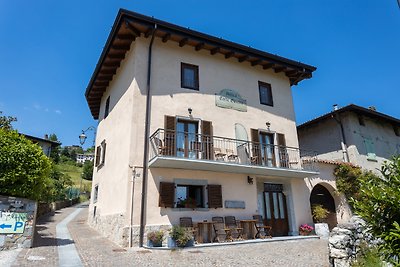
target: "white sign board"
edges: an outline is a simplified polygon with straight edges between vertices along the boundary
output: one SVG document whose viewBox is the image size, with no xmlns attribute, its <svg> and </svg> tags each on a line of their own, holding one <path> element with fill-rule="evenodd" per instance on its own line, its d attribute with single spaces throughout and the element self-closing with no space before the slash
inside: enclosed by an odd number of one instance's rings
<svg viewBox="0 0 400 267">
<path fill-rule="evenodd" d="M 16 234 L 21 234 L 24 232 L 26 219 L 27 215 L 26 213 L 3 212 L 2 212 L 1 214 L 0 221 L 0 234 L 13 234 L 18 233 Z"/>
</svg>

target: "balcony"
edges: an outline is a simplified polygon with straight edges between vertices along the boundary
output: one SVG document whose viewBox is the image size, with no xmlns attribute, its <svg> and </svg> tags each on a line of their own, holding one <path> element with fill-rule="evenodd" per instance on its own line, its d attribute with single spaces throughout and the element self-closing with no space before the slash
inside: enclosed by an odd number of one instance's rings
<svg viewBox="0 0 400 267">
<path fill-rule="evenodd" d="M 212 171 L 220 172 L 239 173 L 250 175 L 256 175 L 295 178 L 303 178 L 318 174 L 316 163 L 316 153 L 304 151 L 297 148 L 267 144 L 215 136 L 204 135 L 195 133 L 181 132 L 173 131 L 162 129 L 158 129 L 150 138 L 150 157 L 149 166 L 153 168 L 169 168 Z"/>
</svg>

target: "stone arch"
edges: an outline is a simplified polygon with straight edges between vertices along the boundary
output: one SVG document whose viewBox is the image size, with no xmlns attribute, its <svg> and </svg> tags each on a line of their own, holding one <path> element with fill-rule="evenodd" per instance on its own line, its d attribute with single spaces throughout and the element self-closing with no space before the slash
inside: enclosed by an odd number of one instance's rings
<svg viewBox="0 0 400 267">
<path fill-rule="evenodd" d="M 329 229 L 331 229 L 337 225 L 337 205 L 333 196 L 333 193 L 335 190 L 332 186 L 326 183 L 318 183 L 318 184 L 314 186 L 311 192 L 310 197 L 310 206 L 311 206 L 319 204 L 326 208 L 329 212 L 328 216 L 325 222 L 328 223 Z"/>
</svg>

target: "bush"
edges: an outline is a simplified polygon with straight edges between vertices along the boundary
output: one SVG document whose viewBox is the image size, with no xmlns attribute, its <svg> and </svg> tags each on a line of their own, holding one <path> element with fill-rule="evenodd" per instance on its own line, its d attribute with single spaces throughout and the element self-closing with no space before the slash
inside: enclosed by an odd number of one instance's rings
<svg viewBox="0 0 400 267">
<path fill-rule="evenodd" d="M 313 218 L 316 223 L 320 223 L 324 221 L 327 217 L 329 213 L 329 211 L 321 205 L 319 204 L 312 206 L 312 214 Z"/>
<path fill-rule="evenodd" d="M 17 131 L 11 131 L 0 127 L 0 194 L 27 198 L 35 200 L 47 200 L 52 197 L 53 188 L 53 184 L 50 178 L 51 166 L 51 162 L 44 154 L 42 150 L 38 145 L 34 144 L 23 136 L 19 135 Z"/>
<path fill-rule="evenodd" d="M 190 229 L 178 226 L 173 226 L 171 230 L 170 231 L 170 235 L 173 240 L 175 240 L 176 243 L 178 247 L 185 247 L 189 241 L 193 239 L 193 234 L 191 230 Z"/>
<path fill-rule="evenodd" d="M 160 230 L 158 231 L 152 231 L 147 234 L 147 239 L 151 241 L 154 245 L 161 245 L 164 238 L 164 232 Z"/>
<path fill-rule="evenodd" d="M 385 162 L 381 169 L 381 173 L 382 177 L 374 175 L 370 173 L 358 177 L 358 181 L 360 186 L 358 196 L 358 198 L 351 199 L 356 213 L 365 219 L 370 231 L 375 237 L 380 238 L 384 241 L 379 247 L 386 260 L 394 264 L 395 266 L 400 265 L 400 261 L 399 257 L 400 253 L 400 170 L 400 156 L 392 158 L 392 162 Z"/>
</svg>

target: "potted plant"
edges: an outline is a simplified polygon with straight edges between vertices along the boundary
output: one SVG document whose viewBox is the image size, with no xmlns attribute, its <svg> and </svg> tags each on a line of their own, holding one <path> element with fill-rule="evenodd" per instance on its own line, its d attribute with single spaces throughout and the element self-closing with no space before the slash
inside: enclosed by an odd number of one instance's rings
<svg viewBox="0 0 400 267">
<path fill-rule="evenodd" d="M 314 229 L 313 227 L 307 224 L 303 224 L 299 227 L 299 231 L 300 235 L 305 236 L 311 235 L 310 234 Z"/>
<path fill-rule="evenodd" d="M 329 236 L 329 229 L 328 224 L 323 221 L 328 217 L 329 211 L 321 205 L 317 204 L 312 206 L 312 214 L 315 224 L 315 232 L 318 236 L 328 238 Z"/>
<path fill-rule="evenodd" d="M 194 244 L 194 240 L 192 231 L 188 228 L 177 226 L 173 226 L 171 230 L 170 231 L 170 238 L 168 246 L 171 247 L 186 247 L 193 246 Z"/>
<path fill-rule="evenodd" d="M 160 230 L 156 230 L 158 231 L 152 231 L 147 234 L 148 244 L 149 247 L 162 247 L 162 242 L 164 238 L 164 232 Z"/>
</svg>

